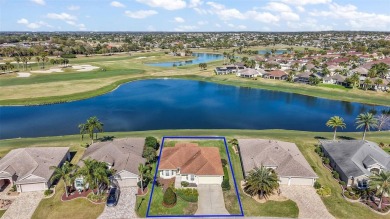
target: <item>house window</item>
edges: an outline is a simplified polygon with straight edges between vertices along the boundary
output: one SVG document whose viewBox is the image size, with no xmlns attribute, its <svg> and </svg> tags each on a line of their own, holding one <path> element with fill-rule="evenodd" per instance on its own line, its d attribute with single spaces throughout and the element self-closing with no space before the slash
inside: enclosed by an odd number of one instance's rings
<svg viewBox="0 0 390 219">
<path fill-rule="evenodd" d="M 191 181 L 194 181 L 194 175 L 191 175 Z"/>
<path fill-rule="evenodd" d="M 166 170 L 165 172 L 165 176 L 169 176 L 169 170 Z"/>
</svg>

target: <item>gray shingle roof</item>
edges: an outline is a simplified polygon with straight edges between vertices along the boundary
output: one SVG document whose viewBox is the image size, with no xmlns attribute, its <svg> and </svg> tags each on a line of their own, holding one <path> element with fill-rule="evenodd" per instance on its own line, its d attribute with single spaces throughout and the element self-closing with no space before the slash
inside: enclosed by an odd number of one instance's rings
<svg viewBox="0 0 390 219">
<path fill-rule="evenodd" d="M 346 140 L 340 141 L 324 140 L 320 140 L 320 142 L 326 151 L 332 158 L 337 164 L 347 177 L 351 176 L 356 177 L 363 175 L 372 175 L 363 165 L 371 165 L 377 163 L 381 165 L 384 169 L 390 170 L 390 155 L 381 149 L 376 143 L 368 141 L 356 140 Z"/>
<path fill-rule="evenodd" d="M 0 178 L 11 177 L 15 178 L 17 184 L 36 182 L 47 182 L 53 174 L 54 170 L 49 168 L 52 166 L 58 166 L 62 160 L 67 154 L 69 151 L 69 147 L 33 147 L 29 148 L 23 148 L 11 150 L 5 157 L 0 160 Z"/>
<path fill-rule="evenodd" d="M 145 138 L 126 138 L 122 139 L 114 139 L 113 141 L 101 142 L 96 143 L 90 146 L 85 152 L 81 160 L 88 158 L 94 159 L 102 162 L 106 162 L 112 165 L 112 168 L 119 172 L 123 170 L 133 173 L 138 175 L 138 167 L 140 163 L 145 163 L 145 159 L 142 157 L 142 153 L 145 141 Z M 78 165 L 84 165 L 81 161 Z"/>
<path fill-rule="evenodd" d="M 285 142 L 272 140 L 258 139 L 238 139 L 240 151 L 244 170 L 245 174 L 256 167 L 265 166 L 271 166 L 276 167 L 275 171 L 279 176 L 284 177 L 298 177 L 317 178 L 317 176 L 294 143 Z"/>
</svg>

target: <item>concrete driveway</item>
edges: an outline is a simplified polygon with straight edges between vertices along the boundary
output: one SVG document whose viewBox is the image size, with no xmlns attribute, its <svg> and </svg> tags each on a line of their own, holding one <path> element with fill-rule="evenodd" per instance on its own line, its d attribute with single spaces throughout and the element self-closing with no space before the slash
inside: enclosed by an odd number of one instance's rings
<svg viewBox="0 0 390 219">
<path fill-rule="evenodd" d="M 30 219 L 32 216 L 36 208 L 39 204 L 41 200 L 44 196 L 42 191 L 39 191 L 35 192 L 28 192 L 20 193 L 16 199 L 14 201 L 9 207 L 5 213 L 2 218 L 7 219 Z"/>
<path fill-rule="evenodd" d="M 198 201 L 198 208 L 195 214 L 196 215 L 229 215 L 229 212 L 226 210 L 223 196 L 223 192 L 221 186 L 219 185 L 198 185 L 197 189 L 198 189 L 199 196 Z"/>
<path fill-rule="evenodd" d="M 314 188 L 310 186 L 294 186 L 280 185 L 281 195 L 282 195 L 292 200 L 297 204 L 299 209 L 299 213 L 298 218 L 324 219 L 334 219 L 334 217 L 329 213 L 321 199 Z"/>
<path fill-rule="evenodd" d="M 121 187 L 121 191 L 118 203 L 115 207 L 108 207 L 106 206 L 103 212 L 99 217 L 99 219 L 115 219 L 134 218 L 138 218 L 136 213 L 135 212 L 136 197 L 137 189 L 136 187 Z"/>
</svg>

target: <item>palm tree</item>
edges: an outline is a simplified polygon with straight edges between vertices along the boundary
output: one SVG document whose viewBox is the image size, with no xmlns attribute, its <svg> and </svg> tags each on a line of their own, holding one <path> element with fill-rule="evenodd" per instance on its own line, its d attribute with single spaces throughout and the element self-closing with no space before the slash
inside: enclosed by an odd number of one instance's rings
<svg viewBox="0 0 390 219">
<path fill-rule="evenodd" d="M 39 63 L 41 59 L 38 55 L 37 57 L 35 57 L 36 62 L 37 60 L 37 67 L 39 67 Z"/>
<path fill-rule="evenodd" d="M 144 191 L 143 182 L 143 176 L 145 169 L 145 167 L 141 162 L 138 167 L 138 169 L 140 176 L 140 180 L 142 193 L 142 195 Z"/>
<path fill-rule="evenodd" d="M 363 139 L 361 140 L 365 140 L 365 138 L 366 132 L 370 130 L 370 128 L 374 128 L 378 126 L 378 120 L 374 117 L 372 113 L 366 112 L 368 113 L 363 113 L 359 114 L 356 120 L 357 129 L 362 128 L 364 129 L 363 135 Z"/>
<path fill-rule="evenodd" d="M 19 67 L 19 63 L 21 60 L 19 56 L 15 56 L 14 59 L 15 62 L 17 62 L 18 68 L 19 70 L 20 65 Z"/>
<path fill-rule="evenodd" d="M 244 191 L 248 194 L 252 196 L 258 195 L 259 199 L 266 198 L 270 195 L 274 193 L 272 192 L 279 187 L 278 178 L 275 172 L 271 169 L 262 166 L 259 168 L 254 168 L 256 169 L 250 171 L 248 176 L 244 184 Z"/>
<path fill-rule="evenodd" d="M 82 176 L 84 185 L 88 184 L 89 186 L 89 188 L 94 189 L 97 187 L 96 182 L 96 181 L 94 178 L 94 174 L 96 166 L 96 160 L 93 160 L 89 158 L 86 159 L 81 161 L 85 164 L 77 171 L 77 175 Z"/>
<path fill-rule="evenodd" d="M 364 89 L 367 90 L 369 86 L 370 84 L 371 86 L 372 82 L 369 78 L 366 78 L 363 83 Z"/>
<path fill-rule="evenodd" d="M 331 117 L 326 123 L 326 126 L 330 127 L 334 129 L 334 136 L 333 140 L 335 140 L 336 136 L 337 128 L 340 127 L 343 129 L 344 128 L 346 128 L 346 123 L 345 125 L 344 120 L 342 117 L 336 116 Z"/>
<path fill-rule="evenodd" d="M 370 188 L 376 190 L 376 195 L 380 197 L 380 202 L 379 200 L 378 208 L 381 209 L 382 207 L 382 203 L 384 195 L 385 194 L 389 194 L 390 192 L 390 171 L 381 171 L 378 175 L 378 173 L 373 174 L 375 175 L 370 176 Z"/>
<path fill-rule="evenodd" d="M 375 83 L 377 90 L 379 87 L 379 86 L 383 84 L 383 80 L 381 78 L 377 78 L 374 82 L 374 85 Z"/>
<path fill-rule="evenodd" d="M 68 185 L 71 185 L 74 178 L 72 175 L 73 171 L 75 170 L 76 166 L 72 165 L 69 161 L 66 161 L 61 167 L 51 166 L 50 169 L 54 169 L 54 172 L 52 178 L 51 176 L 51 181 L 52 183 L 57 180 L 62 179 L 64 180 L 64 182 L 66 197 L 68 197 Z"/>
<path fill-rule="evenodd" d="M 91 117 L 90 117 L 85 124 L 79 124 L 78 128 L 80 129 L 80 133 L 82 136 L 82 140 L 84 134 L 88 134 L 93 144 L 94 143 L 93 139 L 95 131 L 96 133 L 96 140 L 97 138 L 97 133 L 99 132 L 103 132 L 103 128 L 104 124 L 95 116 Z"/>
</svg>

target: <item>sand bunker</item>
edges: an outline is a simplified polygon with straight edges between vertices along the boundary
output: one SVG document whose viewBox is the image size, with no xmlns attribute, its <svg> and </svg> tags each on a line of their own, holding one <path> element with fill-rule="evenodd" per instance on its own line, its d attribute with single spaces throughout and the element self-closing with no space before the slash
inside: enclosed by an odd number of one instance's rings
<svg viewBox="0 0 390 219">
<path fill-rule="evenodd" d="M 82 72 L 86 71 L 90 71 L 101 68 L 99 67 L 98 67 L 90 65 L 73 65 L 72 68 L 77 70 L 78 71 Z"/>
<path fill-rule="evenodd" d="M 59 72 L 63 72 L 63 70 L 59 68 L 50 68 L 52 69 L 42 70 L 31 71 L 31 73 L 50 73 Z"/>
<path fill-rule="evenodd" d="M 31 73 L 22 72 L 20 72 L 16 74 L 18 74 L 17 78 L 18 77 L 30 77 L 31 75 Z"/>
<path fill-rule="evenodd" d="M 142 57 L 144 56 L 135 58 L 136 59 L 143 59 L 148 57 Z"/>
</svg>

